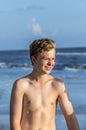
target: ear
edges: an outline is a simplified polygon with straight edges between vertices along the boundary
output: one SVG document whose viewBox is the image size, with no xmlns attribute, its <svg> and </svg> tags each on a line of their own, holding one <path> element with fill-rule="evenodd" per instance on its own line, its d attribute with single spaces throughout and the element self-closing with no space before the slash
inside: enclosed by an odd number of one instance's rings
<svg viewBox="0 0 86 130">
<path fill-rule="evenodd" d="M 32 63 L 35 64 L 36 60 L 37 59 L 33 56 L 30 58 L 32 59 Z"/>
</svg>

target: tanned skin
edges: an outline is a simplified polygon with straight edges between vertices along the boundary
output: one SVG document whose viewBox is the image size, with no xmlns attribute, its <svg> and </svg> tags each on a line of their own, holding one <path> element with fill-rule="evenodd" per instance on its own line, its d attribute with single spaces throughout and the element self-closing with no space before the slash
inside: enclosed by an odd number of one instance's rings
<svg viewBox="0 0 86 130">
<path fill-rule="evenodd" d="M 50 73 L 53 68 L 55 64 L 55 49 L 51 49 L 50 51 L 42 51 L 36 59 L 33 55 L 32 57 L 33 65 L 33 69 L 32 73 L 15 81 L 12 91 L 10 105 L 10 130 L 56 130 L 55 117 L 57 103 L 59 103 L 66 121 L 68 130 L 79 130 L 79 127 L 77 119 L 74 113 L 73 107 L 69 98 L 67 90 L 65 84 L 61 80 L 50 75 Z"/>
</svg>

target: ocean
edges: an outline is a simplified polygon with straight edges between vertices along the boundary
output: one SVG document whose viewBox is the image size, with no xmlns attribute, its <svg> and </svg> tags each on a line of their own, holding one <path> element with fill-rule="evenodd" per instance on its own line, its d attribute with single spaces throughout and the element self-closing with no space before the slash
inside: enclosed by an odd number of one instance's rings
<svg viewBox="0 0 86 130">
<path fill-rule="evenodd" d="M 76 115 L 80 126 L 80 130 L 85 130 L 86 128 L 86 86 L 86 48 L 64 48 L 62 49 L 56 49 L 56 64 L 54 68 L 51 73 L 52 75 L 61 79 L 64 81 L 69 93 L 74 109 Z M 9 108 L 10 98 L 12 86 L 14 82 L 16 79 L 28 74 L 29 73 L 32 71 L 32 66 L 30 61 L 29 52 L 28 50 L 18 50 L 12 51 L 12 50 L 10 51 L 0 51 L 0 130 L 2 129 L 5 130 L 5 129 L 9 128 Z M 67 130 L 66 123 L 60 108 L 58 104 L 56 115 L 56 120 L 57 130 Z M 6 128 L 5 127 L 6 124 Z"/>
</svg>

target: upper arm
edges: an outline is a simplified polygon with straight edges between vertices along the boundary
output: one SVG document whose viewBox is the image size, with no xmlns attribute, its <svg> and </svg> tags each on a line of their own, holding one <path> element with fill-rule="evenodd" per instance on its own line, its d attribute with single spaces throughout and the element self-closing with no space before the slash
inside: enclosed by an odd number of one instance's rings
<svg viewBox="0 0 86 130">
<path fill-rule="evenodd" d="M 68 116 L 70 115 L 73 114 L 73 107 L 71 101 L 70 101 L 68 93 L 66 88 L 63 82 L 60 87 L 59 93 L 59 97 L 58 100 L 62 111 L 66 119 L 67 117 Z"/>
<path fill-rule="evenodd" d="M 22 111 L 23 95 L 22 85 L 21 82 L 17 81 L 16 81 L 13 86 L 11 94 L 10 105 L 10 121 L 11 125 L 16 125 L 16 123 L 20 123 Z"/>
<path fill-rule="evenodd" d="M 68 129 L 69 130 L 79 130 L 79 125 L 76 117 L 74 113 L 73 107 L 69 98 L 67 90 L 64 84 L 61 84 L 59 93 L 59 97 L 58 100 L 63 113 L 67 123 Z"/>
</svg>

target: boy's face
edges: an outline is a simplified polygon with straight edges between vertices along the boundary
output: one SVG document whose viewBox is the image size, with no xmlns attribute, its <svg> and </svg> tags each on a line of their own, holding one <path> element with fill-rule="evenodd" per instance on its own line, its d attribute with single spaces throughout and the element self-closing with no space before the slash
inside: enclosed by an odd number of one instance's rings
<svg viewBox="0 0 86 130">
<path fill-rule="evenodd" d="M 56 55 L 55 49 L 51 49 L 50 51 L 43 51 L 39 54 L 37 58 L 34 59 L 34 66 L 36 70 L 37 71 L 42 74 L 49 74 L 53 68 L 55 64 L 55 53 Z"/>
</svg>

